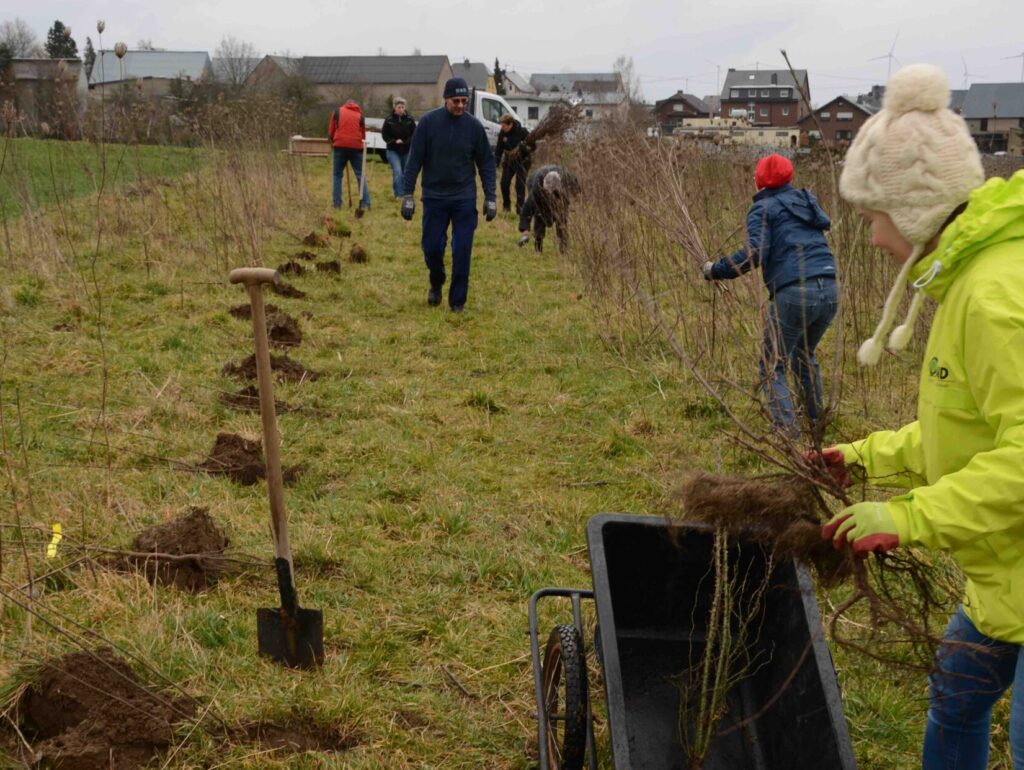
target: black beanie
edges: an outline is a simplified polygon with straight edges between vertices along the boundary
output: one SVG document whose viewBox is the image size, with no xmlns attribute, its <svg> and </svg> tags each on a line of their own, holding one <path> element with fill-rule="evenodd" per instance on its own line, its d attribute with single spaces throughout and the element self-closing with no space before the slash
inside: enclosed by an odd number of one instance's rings
<svg viewBox="0 0 1024 770">
<path fill-rule="evenodd" d="M 443 94 L 444 98 L 459 97 L 464 97 L 468 98 L 469 94 L 469 89 L 465 80 L 460 77 L 453 77 L 448 79 L 445 85 Z"/>
</svg>

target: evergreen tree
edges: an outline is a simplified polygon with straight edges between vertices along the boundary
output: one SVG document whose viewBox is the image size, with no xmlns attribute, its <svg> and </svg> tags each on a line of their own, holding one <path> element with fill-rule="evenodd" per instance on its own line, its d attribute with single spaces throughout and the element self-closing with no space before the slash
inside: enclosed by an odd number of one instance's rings
<svg viewBox="0 0 1024 770">
<path fill-rule="evenodd" d="M 56 20 L 48 32 L 45 48 L 47 54 L 51 59 L 66 58 L 78 58 L 77 44 L 71 36 L 70 31 L 60 20 Z"/>
<path fill-rule="evenodd" d="M 495 83 L 497 94 L 501 95 L 505 95 L 505 70 L 501 68 L 498 58 L 496 56 L 494 67 L 493 75 Z"/>
<path fill-rule="evenodd" d="M 91 37 L 87 37 L 83 57 L 85 70 L 87 78 L 91 78 L 91 74 L 96 57 L 96 52 L 91 41 Z"/>
</svg>

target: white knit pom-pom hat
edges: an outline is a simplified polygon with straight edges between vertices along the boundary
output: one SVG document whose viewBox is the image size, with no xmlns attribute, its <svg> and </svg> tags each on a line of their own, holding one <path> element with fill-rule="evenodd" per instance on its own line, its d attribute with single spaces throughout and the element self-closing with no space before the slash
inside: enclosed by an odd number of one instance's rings
<svg viewBox="0 0 1024 770">
<path fill-rule="evenodd" d="M 888 82 L 881 112 L 870 118 L 859 131 L 846 156 L 840 180 L 840 192 L 845 199 L 857 207 L 887 213 L 900 233 L 915 247 L 886 299 L 883 315 L 871 338 L 865 341 L 858 352 L 858 360 L 865 365 L 876 364 L 882 353 L 882 340 L 892 326 L 912 266 L 923 256 L 926 246 L 958 206 L 967 200 L 969 193 L 985 181 L 978 150 L 963 119 L 948 109 L 950 94 L 946 75 L 936 66 L 920 64 L 901 68 Z M 890 335 L 888 347 L 896 351 L 908 345 L 923 299 L 920 291 L 943 268 L 937 260 L 925 276 L 915 283 L 916 292 L 905 321 Z"/>
</svg>

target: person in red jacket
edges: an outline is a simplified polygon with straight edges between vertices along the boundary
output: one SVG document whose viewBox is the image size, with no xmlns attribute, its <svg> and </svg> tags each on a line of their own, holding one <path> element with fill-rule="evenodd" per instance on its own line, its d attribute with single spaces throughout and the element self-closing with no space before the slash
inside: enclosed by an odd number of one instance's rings
<svg viewBox="0 0 1024 770">
<path fill-rule="evenodd" d="M 354 167 L 357 187 L 362 187 L 362 169 L 363 150 L 366 136 L 365 121 L 358 104 L 352 100 L 348 100 L 332 114 L 329 126 L 329 137 L 333 146 L 333 206 L 339 209 L 342 205 L 342 178 L 347 162 Z M 370 209 L 370 196 L 368 186 L 363 192 L 359 207 L 363 209 Z"/>
</svg>

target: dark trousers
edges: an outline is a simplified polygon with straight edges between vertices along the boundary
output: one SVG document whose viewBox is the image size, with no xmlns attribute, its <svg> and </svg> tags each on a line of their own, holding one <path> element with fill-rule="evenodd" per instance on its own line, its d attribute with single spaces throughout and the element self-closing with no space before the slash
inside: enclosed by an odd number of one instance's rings
<svg viewBox="0 0 1024 770">
<path fill-rule="evenodd" d="M 473 238 L 478 219 L 475 198 L 456 201 L 434 200 L 424 200 L 421 244 L 432 287 L 440 288 L 446 281 L 444 257 L 447 244 L 447 233 L 450 224 L 452 232 L 452 272 L 448 300 L 451 307 L 463 306 L 467 300 Z"/>
<path fill-rule="evenodd" d="M 536 252 L 543 252 L 543 241 L 548 227 L 554 226 L 559 244 L 559 251 L 564 254 L 568 245 L 567 220 L 567 211 L 562 208 L 557 211 L 544 214 L 538 213 L 534 218 L 534 243 Z"/>
<path fill-rule="evenodd" d="M 520 212 L 525 199 L 526 185 L 528 166 L 518 161 L 512 161 L 503 166 L 500 186 L 502 197 L 502 206 L 505 211 L 510 210 L 510 196 L 512 179 L 515 178 L 516 205 L 515 210 L 517 214 Z"/>
<path fill-rule="evenodd" d="M 357 191 L 361 186 L 363 151 L 362 149 L 334 147 L 333 152 L 333 176 L 332 201 L 335 208 L 341 207 L 343 202 L 342 197 L 342 180 L 346 164 L 351 164 L 355 174 L 355 183 Z M 359 207 L 369 208 L 371 204 L 368 185 L 363 191 Z"/>
</svg>

